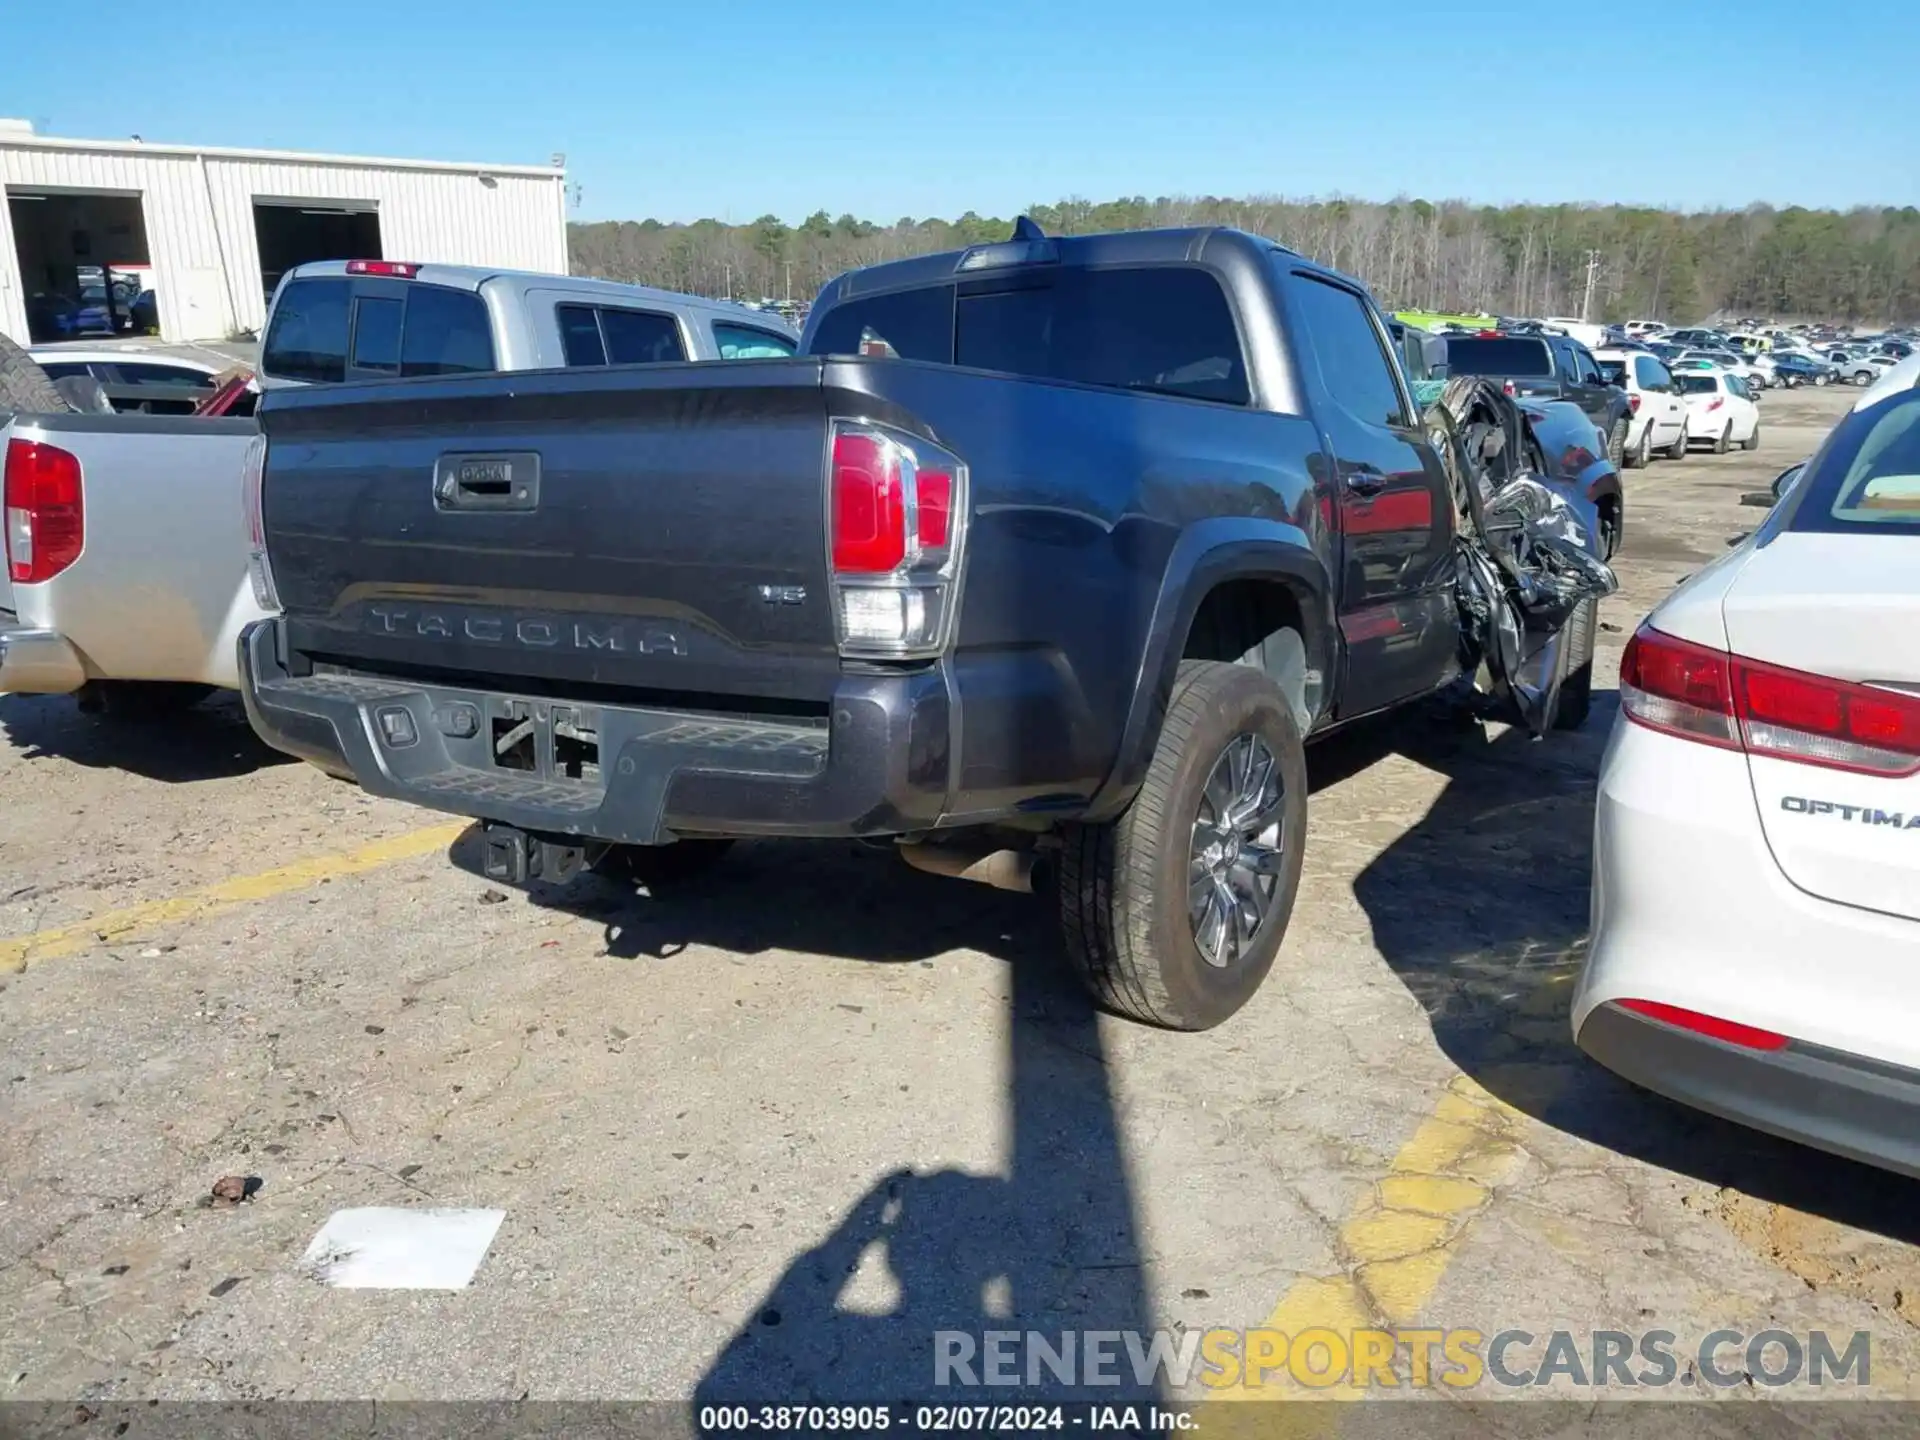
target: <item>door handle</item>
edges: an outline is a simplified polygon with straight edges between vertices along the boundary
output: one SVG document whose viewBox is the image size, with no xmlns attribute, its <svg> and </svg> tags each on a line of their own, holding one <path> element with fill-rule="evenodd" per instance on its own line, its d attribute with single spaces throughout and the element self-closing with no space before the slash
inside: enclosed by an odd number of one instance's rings
<svg viewBox="0 0 1920 1440">
<path fill-rule="evenodd" d="M 1378 494 L 1386 488 L 1388 481 L 1387 477 L 1376 469 L 1369 467 L 1350 470 L 1345 477 L 1345 484 L 1348 490 L 1361 497 L 1370 497 Z"/>
<path fill-rule="evenodd" d="M 436 462 L 432 488 L 435 507 L 442 511 L 533 511 L 539 506 L 540 458 L 536 452 L 442 454 Z"/>
</svg>

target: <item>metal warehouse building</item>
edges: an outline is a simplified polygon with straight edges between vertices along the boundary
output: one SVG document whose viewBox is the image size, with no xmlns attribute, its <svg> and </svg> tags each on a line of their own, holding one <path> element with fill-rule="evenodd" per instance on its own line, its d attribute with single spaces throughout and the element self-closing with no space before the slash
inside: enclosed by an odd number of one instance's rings
<svg viewBox="0 0 1920 1440">
<path fill-rule="evenodd" d="M 220 339 L 260 330 L 272 291 L 283 271 L 311 259 L 381 258 L 567 273 L 563 157 L 550 166 L 481 165 L 40 136 L 24 121 L 0 120 L 0 181 L 8 201 L 0 215 L 0 331 L 23 343 L 138 328 L 174 340 Z"/>
</svg>

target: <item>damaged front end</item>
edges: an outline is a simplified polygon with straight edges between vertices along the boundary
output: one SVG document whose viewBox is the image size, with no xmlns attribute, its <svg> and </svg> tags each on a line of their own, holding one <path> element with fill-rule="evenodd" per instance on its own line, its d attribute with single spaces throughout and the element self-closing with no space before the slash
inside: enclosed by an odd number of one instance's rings
<svg viewBox="0 0 1920 1440">
<path fill-rule="evenodd" d="M 1599 510 L 1576 485 L 1550 478 L 1525 416 L 1496 382 L 1457 376 L 1425 411 L 1424 424 L 1449 476 L 1457 515 L 1456 592 L 1461 614 L 1462 663 L 1482 690 L 1510 701 L 1529 730 L 1541 736 L 1562 717 L 1564 694 L 1570 719 L 1576 690 L 1589 685 L 1599 600 L 1617 589 L 1617 579 L 1605 561 Z"/>
</svg>

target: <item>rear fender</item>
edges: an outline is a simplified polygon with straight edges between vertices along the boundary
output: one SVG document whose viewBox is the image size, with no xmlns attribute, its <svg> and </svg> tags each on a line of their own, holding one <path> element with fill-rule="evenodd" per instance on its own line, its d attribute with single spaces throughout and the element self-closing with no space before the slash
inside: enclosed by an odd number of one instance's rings
<svg viewBox="0 0 1920 1440">
<path fill-rule="evenodd" d="M 1186 641 L 1194 619 L 1207 594 L 1221 584 L 1238 580 L 1279 580 L 1293 591 L 1301 617 L 1310 709 L 1303 732 L 1331 709 L 1330 677 L 1337 673 L 1338 630 L 1334 610 L 1334 586 L 1325 563 L 1301 528 L 1283 522 L 1245 517 L 1218 517 L 1188 527 L 1177 542 L 1162 577 L 1114 766 L 1083 817 L 1095 822 L 1113 819 L 1125 809 L 1143 782 L 1152 759 Z"/>
<path fill-rule="evenodd" d="M 1571 402 L 1555 402 L 1539 406 L 1532 422 L 1532 431 L 1541 448 L 1548 476 L 1572 484 L 1594 504 L 1608 498 L 1619 501 L 1622 490 L 1619 474 L 1606 452 L 1606 440 L 1583 410 Z"/>
</svg>

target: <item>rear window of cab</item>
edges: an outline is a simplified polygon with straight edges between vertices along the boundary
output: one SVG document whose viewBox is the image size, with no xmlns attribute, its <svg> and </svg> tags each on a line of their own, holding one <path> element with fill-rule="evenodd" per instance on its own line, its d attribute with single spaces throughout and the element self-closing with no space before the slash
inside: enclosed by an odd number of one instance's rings
<svg viewBox="0 0 1920 1440">
<path fill-rule="evenodd" d="M 278 297 L 263 346 L 261 370 L 271 377 L 315 383 L 338 383 L 348 378 L 405 377 L 478 373 L 496 368 L 490 323 L 484 302 L 475 293 L 422 282 L 404 282 L 403 288 L 388 279 L 358 286 L 351 278 L 321 276 L 288 281 Z"/>
<path fill-rule="evenodd" d="M 1797 501 L 1786 529 L 1797 532 L 1920 534 L 1920 389 L 1902 392 L 1844 419 L 1809 465 L 1794 493 Z"/>
</svg>

